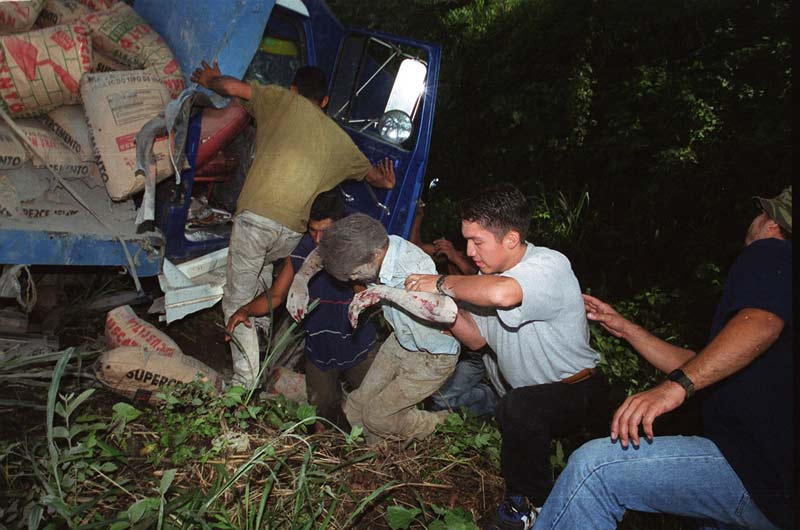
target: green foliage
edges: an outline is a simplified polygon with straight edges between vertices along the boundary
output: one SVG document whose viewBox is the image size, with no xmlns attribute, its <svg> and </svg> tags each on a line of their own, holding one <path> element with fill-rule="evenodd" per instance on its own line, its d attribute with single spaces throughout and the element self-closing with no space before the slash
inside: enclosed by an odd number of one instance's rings
<svg viewBox="0 0 800 530">
<path fill-rule="evenodd" d="M 425 511 L 419 508 L 409 508 L 401 506 L 388 506 L 386 513 L 386 519 L 389 526 L 392 530 L 408 529 L 415 520 L 426 519 L 425 526 L 430 530 L 477 530 L 472 514 L 468 511 L 461 508 L 455 508 L 451 509 L 439 506 L 434 503 L 423 507 L 430 508 L 433 513 L 432 520 Z"/>
<path fill-rule="evenodd" d="M 436 433 L 444 436 L 448 453 L 453 456 L 467 456 L 471 454 L 478 453 L 487 457 L 495 469 L 499 469 L 499 457 L 500 433 L 495 425 L 480 419 L 476 417 L 466 409 L 462 409 L 461 414 L 450 414 L 443 423 L 437 426 Z"/>
</svg>

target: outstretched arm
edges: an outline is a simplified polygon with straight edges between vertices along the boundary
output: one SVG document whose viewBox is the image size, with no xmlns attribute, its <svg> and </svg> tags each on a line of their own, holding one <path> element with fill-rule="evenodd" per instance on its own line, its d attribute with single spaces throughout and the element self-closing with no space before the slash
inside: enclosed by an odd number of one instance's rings
<svg viewBox="0 0 800 530">
<path fill-rule="evenodd" d="M 516 280 L 510 277 L 494 275 L 467 276 L 447 275 L 442 284 L 442 291 L 456 300 L 483 307 L 512 308 L 521 304 L 523 296 L 522 288 Z M 440 275 L 420 274 L 413 274 L 406 277 L 405 286 L 407 290 L 437 293 L 436 283 Z"/>
<path fill-rule="evenodd" d="M 286 309 L 295 321 L 300 322 L 303 318 L 307 310 L 309 301 L 308 284 L 311 278 L 323 269 L 321 255 L 316 247 L 307 257 L 303 265 L 296 273 L 289 289 L 286 301 Z"/>
<path fill-rule="evenodd" d="M 775 314 L 760 309 L 744 308 L 732 317 L 708 346 L 681 367 L 688 378 L 693 382 L 696 389 L 701 389 L 711 385 L 741 370 L 768 349 L 776 341 L 784 327 L 784 321 Z M 635 445 L 639 444 L 638 427 L 640 423 L 648 440 L 653 438 L 653 422 L 659 416 L 680 406 L 686 400 L 686 393 L 682 386 L 672 381 L 666 381 L 652 389 L 629 397 L 619 408 L 614 415 L 611 425 L 611 434 L 612 440 L 619 438 L 622 445 L 627 447 L 629 438 Z"/>
<path fill-rule="evenodd" d="M 191 77 L 191 81 L 195 82 L 204 87 L 221 95 L 229 97 L 238 97 L 245 100 L 250 100 L 252 96 L 252 88 L 249 84 L 235 78 L 221 75 L 218 63 L 215 59 L 212 66 L 205 61 L 201 61 L 201 67 L 197 68 Z"/>
<path fill-rule="evenodd" d="M 668 373 L 680 367 L 695 356 L 695 351 L 673 345 L 657 337 L 638 325 L 624 318 L 608 304 L 595 297 L 584 294 L 583 297 L 586 314 L 588 320 L 597 322 L 605 329 L 613 335 L 627 340 L 635 350 L 651 364 L 663 373 Z"/>
<path fill-rule="evenodd" d="M 377 285 L 355 295 L 349 309 L 349 316 L 350 322 L 353 327 L 357 326 L 359 314 L 365 309 L 382 300 L 389 302 L 401 308 L 407 312 L 424 320 L 444 324 L 451 324 L 456 320 L 457 306 L 451 298 L 437 294 L 417 292 L 409 292 L 403 289 L 392 288 L 384 285 Z"/>
</svg>

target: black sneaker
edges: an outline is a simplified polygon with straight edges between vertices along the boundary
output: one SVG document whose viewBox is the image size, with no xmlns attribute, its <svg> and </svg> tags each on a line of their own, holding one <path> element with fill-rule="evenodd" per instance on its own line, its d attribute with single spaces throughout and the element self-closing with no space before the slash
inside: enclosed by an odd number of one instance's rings
<svg viewBox="0 0 800 530">
<path fill-rule="evenodd" d="M 479 523 L 479 527 L 483 530 L 527 530 L 531 529 L 538 514 L 538 510 L 531 506 L 525 496 L 507 496 L 499 507 L 496 512 L 487 514 Z"/>
</svg>

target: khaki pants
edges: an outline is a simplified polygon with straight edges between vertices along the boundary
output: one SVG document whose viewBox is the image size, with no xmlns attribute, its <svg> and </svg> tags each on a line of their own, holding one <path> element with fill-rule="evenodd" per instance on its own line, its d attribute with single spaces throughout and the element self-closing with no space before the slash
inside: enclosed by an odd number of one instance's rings
<svg viewBox="0 0 800 530">
<path fill-rule="evenodd" d="M 416 405 L 435 392 L 454 371 L 459 355 L 439 354 L 405 350 L 392 333 L 380 348 L 360 387 L 348 395 L 344 407 L 347 418 L 351 425 L 360 425 L 365 429 L 367 436 L 374 435 L 382 438 L 406 440 L 413 438 L 421 439 L 431 434 L 437 424 L 441 423 L 449 411 L 431 412 L 417 409 Z"/>
<path fill-rule="evenodd" d="M 264 291 L 264 285 L 271 287 L 272 279 L 273 262 L 289 255 L 299 242 L 301 235 L 271 220 L 245 210 L 234 218 L 230 241 L 222 306 L 226 324 L 234 312 Z M 252 386 L 259 371 L 259 354 L 258 339 L 255 327 L 249 328 L 242 324 L 236 327 L 233 334 L 242 346 L 243 352 L 231 341 L 234 375 L 231 383 L 244 386 Z M 265 319 L 268 326 L 269 315 Z M 255 321 L 251 318 L 251 325 Z"/>
</svg>

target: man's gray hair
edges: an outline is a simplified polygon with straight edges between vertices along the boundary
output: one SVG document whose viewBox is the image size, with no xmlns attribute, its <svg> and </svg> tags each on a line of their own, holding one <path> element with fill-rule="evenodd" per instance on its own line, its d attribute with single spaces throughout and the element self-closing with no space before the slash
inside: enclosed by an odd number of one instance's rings
<svg viewBox="0 0 800 530">
<path fill-rule="evenodd" d="M 353 214 L 337 221 L 324 232 L 319 245 L 319 250 L 325 270 L 334 277 L 342 281 L 348 281 L 352 272 L 360 266 L 372 261 L 377 253 L 389 244 L 389 240 L 386 230 L 380 222 L 369 216 L 362 214 Z"/>
</svg>

